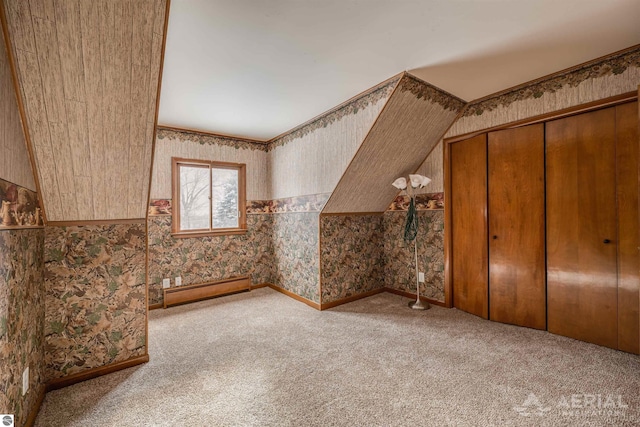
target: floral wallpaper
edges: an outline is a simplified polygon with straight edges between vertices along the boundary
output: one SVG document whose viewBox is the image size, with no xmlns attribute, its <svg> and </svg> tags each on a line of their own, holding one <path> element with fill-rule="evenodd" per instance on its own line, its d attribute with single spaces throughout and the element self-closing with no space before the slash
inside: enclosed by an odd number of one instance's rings
<svg viewBox="0 0 640 427">
<path fill-rule="evenodd" d="M 45 302 L 43 282 L 44 258 L 44 229 L 31 229 L 29 230 L 10 230 L 0 231 L 0 413 L 7 413 L 16 415 L 16 425 L 20 426 L 24 424 L 29 413 L 35 409 L 39 392 L 45 383 L 44 366 L 45 361 L 44 348 L 44 332 Z M 30 370 L 30 387 L 26 395 L 22 397 L 22 372 L 28 366 Z"/>
<path fill-rule="evenodd" d="M 444 303 L 444 210 L 419 210 L 418 255 L 420 270 L 425 272 L 425 283 L 421 285 L 421 295 Z M 384 243 L 385 265 L 385 286 L 407 292 L 415 293 L 415 280 L 414 249 L 413 242 L 407 244 L 403 238 L 404 227 L 406 219 L 406 211 L 387 211 L 384 215 L 384 226 L 385 238 Z"/>
<path fill-rule="evenodd" d="M 298 212 L 272 215 L 273 219 L 273 243 L 275 270 L 275 280 L 274 284 L 282 288 L 314 302 L 320 303 L 319 286 L 319 248 L 318 244 L 319 222 L 319 212 Z"/>
<path fill-rule="evenodd" d="M 542 97 L 544 93 L 554 93 L 566 86 L 575 87 L 586 80 L 602 78 L 606 76 L 622 74 L 629 67 L 640 68 L 640 47 L 634 48 L 600 60 L 589 63 L 581 67 L 571 69 L 563 73 L 554 75 L 514 88 L 499 93 L 489 98 L 468 105 L 464 112 L 463 117 L 483 114 L 485 112 L 494 110 L 500 106 L 506 107 L 516 101 Z"/>
<path fill-rule="evenodd" d="M 0 179 L 0 229 L 42 226 L 43 222 L 36 192 L 17 185 L 5 180 Z"/>
<path fill-rule="evenodd" d="M 381 99 L 387 98 L 395 88 L 399 80 L 399 77 L 382 83 L 374 87 L 362 94 L 357 98 L 352 100 L 348 103 L 326 113 L 318 117 L 313 120 L 269 141 L 269 151 L 275 147 L 287 144 L 289 142 L 307 135 L 320 128 L 325 128 L 331 124 L 340 120 L 346 116 L 354 114 L 370 105 L 375 104 Z"/>
<path fill-rule="evenodd" d="M 440 192 L 438 193 L 428 193 L 416 195 L 416 209 L 420 210 L 433 209 L 444 209 L 444 193 Z M 398 210 L 407 211 L 410 201 L 410 197 L 407 195 L 398 195 L 393 201 L 388 208 L 388 210 L 396 211 Z"/>
<path fill-rule="evenodd" d="M 172 139 L 177 141 L 186 140 L 193 141 L 202 145 L 218 145 L 229 146 L 238 149 L 243 149 L 267 151 L 268 147 L 268 143 L 266 142 L 243 138 L 232 137 L 184 130 L 169 129 L 158 127 L 157 134 L 157 139 L 161 140 L 168 139 Z"/>
<path fill-rule="evenodd" d="M 399 89 L 401 92 L 405 92 L 409 91 L 419 99 L 429 100 L 442 106 L 444 108 L 456 112 L 460 111 L 466 105 L 465 101 L 426 82 L 416 77 L 406 73 L 401 80 L 399 84 Z"/>
<path fill-rule="evenodd" d="M 384 251 L 383 215 L 353 215 L 337 216 L 332 215 L 320 217 L 321 249 L 322 304 L 367 292 L 385 286 Z"/>
<path fill-rule="evenodd" d="M 85 370 L 123 361 L 146 354 L 145 224 L 140 223 L 87 226 L 61 227 L 47 227 L 45 233 L 45 261 L 46 311 L 45 322 L 46 380 L 67 376 Z"/>
<path fill-rule="evenodd" d="M 274 213 L 293 212 L 318 212 L 322 210 L 330 195 L 330 193 L 322 193 L 324 194 L 309 195 L 293 197 L 289 198 L 277 199 L 271 201 L 270 212 Z"/>
<path fill-rule="evenodd" d="M 173 287 L 175 277 L 181 276 L 183 286 L 243 275 L 250 275 L 252 284 L 272 283 L 274 279 L 273 244 L 272 236 L 273 220 L 272 215 L 247 215 L 247 233 L 243 235 L 213 236 L 175 239 L 171 234 L 171 216 L 150 216 L 148 220 L 149 254 L 149 305 L 163 303 L 162 278 L 170 278 Z"/>
</svg>

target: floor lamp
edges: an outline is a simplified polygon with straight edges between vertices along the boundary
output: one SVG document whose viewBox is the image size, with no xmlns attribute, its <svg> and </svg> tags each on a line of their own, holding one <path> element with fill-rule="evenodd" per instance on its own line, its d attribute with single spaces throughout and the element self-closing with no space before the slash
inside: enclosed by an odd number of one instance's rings
<svg viewBox="0 0 640 427">
<path fill-rule="evenodd" d="M 420 296 L 419 270 L 418 265 L 417 235 L 418 231 L 418 219 L 415 201 L 415 190 L 423 188 L 432 180 L 424 176 L 412 173 L 409 177 L 409 186 L 406 178 L 402 177 L 395 180 L 392 184 L 395 188 L 405 192 L 410 197 L 410 201 L 408 209 L 404 232 L 404 239 L 408 242 L 413 241 L 414 245 L 414 258 L 415 268 L 416 290 L 416 301 L 409 302 L 409 307 L 418 310 L 425 310 L 430 308 L 430 303 L 421 301 Z"/>
</svg>

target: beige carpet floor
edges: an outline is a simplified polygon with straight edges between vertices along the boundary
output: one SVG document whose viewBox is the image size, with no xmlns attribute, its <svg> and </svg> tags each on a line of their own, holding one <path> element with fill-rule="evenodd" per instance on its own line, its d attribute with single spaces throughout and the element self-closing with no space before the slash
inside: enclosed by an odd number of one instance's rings
<svg viewBox="0 0 640 427">
<path fill-rule="evenodd" d="M 640 357 L 538 331 L 490 322 L 456 310 L 435 307 L 423 313 L 406 309 L 407 299 L 384 293 L 320 313 L 271 289 L 263 289 L 150 313 L 150 363 L 48 393 L 37 420 L 37 426 L 443 426 L 499 426 L 640 425 Z"/>
</svg>

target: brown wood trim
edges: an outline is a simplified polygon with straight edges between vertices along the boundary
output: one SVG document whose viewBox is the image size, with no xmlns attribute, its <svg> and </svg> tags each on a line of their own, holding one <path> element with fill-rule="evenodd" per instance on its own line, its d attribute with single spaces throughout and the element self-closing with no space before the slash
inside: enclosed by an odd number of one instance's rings
<svg viewBox="0 0 640 427">
<path fill-rule="evenodd" d="M 468 105 L 474 105 L 483 101 L 497 97 L 515 91 L 522 89 L 541 82 L 579 70 L 583 68 L 591 66 L 606 60 L 632 51 L 636 49 L 640 48 L 640 44 L 637 44 L 630 47 L 593 59 L 543 76 L 502 90 L 471 101 Z"/>
<path fill-rule="evenodd" d="M 291 129 L 272 138 L 268 142 L 270 144 L 294 132 L 307 126 L 324 117 L 329 115 L 370 94 L 385 86 L 395 79 L 399 78 L 398 83 L 404 75 L 409 73 L 403 71 L 364 91 L 352 97 L 340 104 L 324 112 L 301 124 Z"/>
<path fill-rule="evenodd" d="M 42 229 L 46 227 L 42 226 L 2 226 L 4 227 L 0 227 L 0 232 L 5 231 L 13 231 L 25 229 Z"/>
<path fill-rule="evenodd" d="M 415 300 L 416 299 L 416 295 L 417 294 L 399 290 L 393 288 L 385 287 L 383 291 L 398 295 L 413 299 Z M 436 305 L 442 307 L 447 307 L 447 305 L 443 302 L 421 296 L 421 300 L 425 300 L 431 304 Z"/>
<path fill-rule="evenodd" d="M 26 427 L 31 427 L 34 425 L 41 406 L 44 400 L 46 392 L 46 388 L 44 384 L 40 388 L 36 402 L 34 406 L 28 415 L 24 425 Z"/>
<path fill-rule="evenodd" d="M 189 133 L 222 138 L 226 138 L 248 143 L 252 144 L 256 144 L 262 146 L 268 145 L 269 140 L 249 138 L 235 135 L 231 134 L 225 134 L 202 130 L 200 129 L 183 127 L 173 126 L 162 124 L 157 124 L 158 129 L 165 130 L 181 132 Z"/>
<path fill-rule="evenodd" d="M 327 216 L 378 216 L 382 215 L 386 212 L 384 211 L 380 212 L 320 212 L 320 215 L 324 217 Z"/>
<path fill-rule="evenodd" d="M 231 229 L 233 230 L 210 231 L 185 232 L 171 233 L 172 237 L 177 238 L 191 238 L 213 236 L 238 235 L 243 235 L 247 233 L 248 229 Z"/>
<path fill-rule="evenodd" d="M 5 13 L 4 2 L 0 0 L 0 26 L 3 32 L 6 51 L 12 77 L 12 80 L 23 131 L 28 155 L 31 166 L 37 193 L 39 206 L 41 210 L 43 222 L 46 226 L 47 218 L 43 198 L 43 193 L 41 188 L 37 166 L 35 159 L 34 151 L 27 123 L 27 118 L 15 64 L 15 61 L 11 44 L 7 22 Z"/>
<path fill-rule="evenodd" d="M 262 288 L 269 287 L 269 284 L 265 283 L 260 284 L 252 285 L 251 286 L 251 290 L 259 289 Z"/>
<path fill-rule="evenodd" d="M 452 249 L 452 216 L 448 201 L 450 197 L 452 189 L 451 180 L 450 155 L 451 145 L 444 142 L 443 149 L 443 164 L 445 201 L 444 206 L 444 286 L 445 306 L 449 308 L 453 308 L 452 269 L 451 261 L 453 256 Z"/>
<path fill-rule="evenodd" d="M 321 310 L 320 304 L 317 303 L 300 296 L 292 292 L 278 286 L 274 284 L 268 284 L 267 286 L 272 289 L 279 292 L 300 302 L 302 302 L 313 308 L 317 310 Z"/>
<path fill-rule="evenodd" d="M 638 99 L 638 91 L 633 91 L 617 95 L 559 110 L 495 126 L 474 131 L 444 139 L 445 144 L 450 144 L 471 138 L 481 134 L 501 130 L 515 128 L 562 118 L 587 112 L 620 104 L 633 101 Z"/>
<path fill-rule="evenodd" d="M 166 308 L 171 306 L 199 301 L 216 297 L 251 290 L 251 285 L 249 276 L 239 276 L 226 279 L 202 283 L 183 286 L 163 289 L 163 307 Z"/>
<path fill-rule="evenodd" d="M 146 218 L 141 218 L 139 219 L 121 219 L 99 220 L 85 220 L 63 221 L 51 221 L 46 224 L 48 226 L 81 226 L 104 225 L 129 224 L 146 224 Z"/>
<path fill-rule="evenodd" d="M 365 136 L 355 152 L 341 176 L 338 182 L 335 186 L 328 199 L 325 203 L 320 213 L 330 213 L 325 211 L 326 208 L 330 203 L 335 194 L 335 189 L 337 189 L 345 178 L 345 172 L 349 169 L 356 158 L 359 152 L 363 149 L 364 143 L 369 137 L 372 131 L 389 106 L 389 102 L 397 92 L 403 79 L 408 73 L 405 71 L 400 74 L 400 77 L 396 83 L 391 93 L 382 108 L 369 128 Z"/>
<path fill-rule="evenodd" d="M 149 362 L 149 354 L 144 355 L 135 357 L 122 362 L 115 363 L 91 369 L 64 377 L 51 380 L 46 383 L 46 390 L 47 392 L 55 390 L 88 380 L 95 378 L 142 364 Z"/>
<path fill-rule="evenodd" d="M 246 167 L 246 163 L 240 163 L 172 157 L 171 162 L 172 162 L 171 173 L 172 201 L 180 201 L 179 168 L 182 165 L 188 165 L 192 167 L 199 167 L 208 168 L 210 175 L 209 179 L 211 180 L 211 170 L 214 168 L 220 168 L 237 170 L 238 174 L 238 203 L 239 219 L 237 228 L 225 229 L 201 229 L 192 231 L 180 230 L 180 208 L 179 203 L 172 203 L 172 234 L 175 238 L 192 237 L 198 237 L 218 235 L 243 234 L 247 232 Z M 212 184 L 209 187 L 209 227 L 212 227 L 213 206 L 212 197 Z"/>
<path fill-rule="evenodd" d="M 154 303 L 156 304 L 152 304 L 148 305 L 148 311 L 164 308 L 164 304 L 162 303 Z"/>
<path fill-rule="evenodd" d="M 341 305 L 352 302 L 372 296 L 381 293 L 385 292 L 385 288 L 379 288 L 373 290 L 362 293 L 348 297 L 326 303 L 321 303 L 321 310 L 325 310 Z"/>
</svg>

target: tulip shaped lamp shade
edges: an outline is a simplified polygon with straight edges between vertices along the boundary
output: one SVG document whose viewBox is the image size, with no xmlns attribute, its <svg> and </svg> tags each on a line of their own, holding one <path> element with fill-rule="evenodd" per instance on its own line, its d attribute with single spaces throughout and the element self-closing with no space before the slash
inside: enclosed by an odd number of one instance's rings
<svg viewBox="0 0 640 427">
<path fill-rule="evenodd" d="M 410 174 L 408 182 L 405 177 L 400 177 L 391 184 L 396 188 L 407 193 L 410 198 L 410 203 L 407 212 L 407 217 L 404 232 L 404 239 L 408 242 L 413 241 L 414 245 L 414 257 L 416 285 L 416 301 L 409 302 L 409 307 L 418 310 L 425 310 L 431 307 L 427 302 L 420 299 L 420 289 L 417 246 L 418 220 L 415 201 L 415 190 L 423 188 L 432 180 L 424 176 L 416 174 Z M 406 185 L 409 181 L 410 185 Z"/>
</svg>

